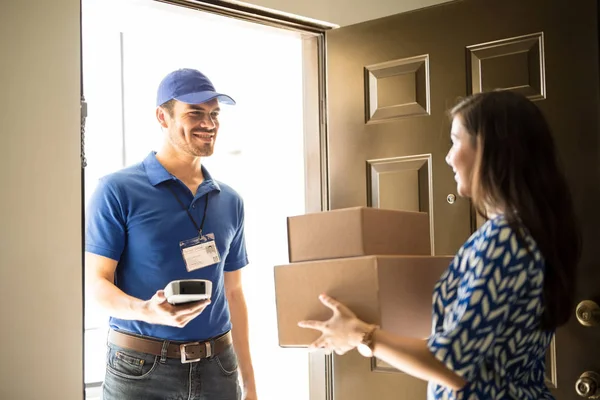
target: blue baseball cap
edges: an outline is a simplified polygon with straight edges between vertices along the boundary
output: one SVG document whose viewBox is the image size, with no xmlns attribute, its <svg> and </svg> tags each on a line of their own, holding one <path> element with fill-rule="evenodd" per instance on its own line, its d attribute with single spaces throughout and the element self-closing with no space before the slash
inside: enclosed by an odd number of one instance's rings
<svg viewBox="0 0 600 400">
<path fill-rule="evenodd" d="M 174 99 L 189 104 L 201 104 L 216 98 L 221 102 L 225 104 L 236 105 L 235 101 L 229 96 L 221 93 L 216 92 L 212 82 L 203 74 L 197 70 L 185 68 L 177 70 L 168 74 L 161 82 L 158 88 L 157 95 L 157 107 L 162 105 L 168 101 Z"/>
</svg>

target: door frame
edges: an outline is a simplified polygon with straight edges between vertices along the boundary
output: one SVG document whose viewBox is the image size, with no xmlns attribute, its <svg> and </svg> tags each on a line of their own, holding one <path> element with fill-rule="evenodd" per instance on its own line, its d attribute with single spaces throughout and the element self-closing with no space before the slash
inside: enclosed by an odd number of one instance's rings
<svg viewBox="0 0 600 400">
<path fill-rule="evenodd" d="M 329 181 L 328 144 L 326 103 L 326 51 L 325 32 L 335 26 L 258 7 L 219 0 L 151 0 L 158 2 L 205 12 L 301 33 L 303 37 L 303 81 L 305 184 L 305 196 L 306 212 L 317 212 L 329 210 Z M 333 400 L 332 355 L 309 353 L 309 399 L 314 400 Z M 81 127 L 81 192 L 82 204 L 85 197 L 85 171 L 86 163 L 84 150 L 87 107 L 83 82 L 83 55 L 80 59 Z M 97 395 L 99 384 L 85 384 L 85 363 L 83 363 L 81 378 L 84 383 L 84 397 Z M 85 325 L 82 325 L 82 346 L 85 350 Z M 82 41 L 82 18 L 80 13 L 80 41 Z M 82 268 L 82 288 L 85 281 L 85 268 Z M 84 246 L 82 246 L 81 262 L 84 267 Z M 81 218 L 85 222 L 85 211 L 82 207 Z M 82 244 L 85 239 L 84 229 L 82 231 Z M 85 321 L 85 307 L 83 307 L 83 321 Z M 82 297 L 85 302 L 85 289 Z"/>
</svg>

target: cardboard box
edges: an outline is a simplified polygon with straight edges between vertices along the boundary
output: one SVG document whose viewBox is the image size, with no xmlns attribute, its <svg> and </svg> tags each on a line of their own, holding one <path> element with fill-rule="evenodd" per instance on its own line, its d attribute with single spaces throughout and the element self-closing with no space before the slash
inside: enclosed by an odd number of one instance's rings
<svg viewBox="0 0 600 400">
<path fill-rule="evenodd" d="M 288 239 L 289 263 L 316 260 L 372 255 L 431 255 L 430 232 L 430 221 L 427 213 L 392 210 L 364 207 L 357 207 L 288 217 Z"/>
<path fill-rule="evenodd" d="M 362 320 L 379 325 L 384 329 L 409 337 L 426 338 L 431 334 L 432 304 L 432 297 L 434 286 L 454 257 L 410 256 L 366 256 L 361 257 L 290 264 L 275 267 L 275 281 L 279 344 L 283 347 L 306 347 L 320 336 L 320 331 L 298 327 L 297 323 L 302 320 L 325 320 L 331 317 L 331 311 L 320 302 L 317 295 L 325 293 L 344 303 Z"/>
</svg>

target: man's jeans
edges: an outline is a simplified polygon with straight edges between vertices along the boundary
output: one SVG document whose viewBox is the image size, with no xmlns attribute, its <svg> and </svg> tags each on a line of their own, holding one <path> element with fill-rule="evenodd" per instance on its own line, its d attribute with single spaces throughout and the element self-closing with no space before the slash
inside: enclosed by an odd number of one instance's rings
<svg viewBox="0 0 600 400">
<path fill-rule="evenodd" d="M 179 359 L 168 358 L 127 350 L 109 343 L 105 380 L 103 386 L 103 400 L 241 400 L 241 391 L 238 381 L 238 360 L 231 344 L 223 352 L 210 358 L 206 358 L 194 363 L 182 364 Z"/>
</svg>

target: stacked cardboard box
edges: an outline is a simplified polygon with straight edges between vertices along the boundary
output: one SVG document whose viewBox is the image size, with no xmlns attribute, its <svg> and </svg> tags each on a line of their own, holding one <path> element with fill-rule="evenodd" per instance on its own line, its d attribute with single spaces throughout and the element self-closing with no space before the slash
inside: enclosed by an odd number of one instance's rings
<svg viewBox="0 0 600 400">
<path fill-rule="evenodd" d="M 431 298 L 434 285 L 453 258 L 431 256 L 429 220 L 427 213 L 409 212 L 361 207 L 352 208 L 288 217 L 288 230 L 289 264 L 275 266 L 275 280 L 279 343 L 283 347 L 305 347 L 318 338 L 320 333 L 314 330 L 299 328 L 296 322 L 309 319 L 326 320 L 331 316 L 331 311 L 320 303 L 317 295 L 326 293 L 345 304 L 356 313 L 359 318 L 401 335 L 426 338 L 431 332 Z"/>
</svg>

